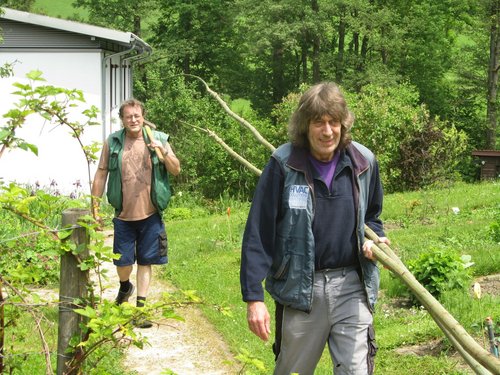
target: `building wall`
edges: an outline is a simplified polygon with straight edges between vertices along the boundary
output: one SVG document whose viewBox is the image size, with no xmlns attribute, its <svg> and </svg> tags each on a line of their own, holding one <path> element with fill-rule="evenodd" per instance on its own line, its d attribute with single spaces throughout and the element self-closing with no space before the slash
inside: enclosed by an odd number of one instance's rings
<svg viewBox="0 0 500 375">
<path fill-rule="evenodd" d="M 96 121 L 100 124 L 86 129 L 82 140 L 85 145 L 104 141 L 110 133 L 122 127 L 117 115 L 118 109 L 122 101 L 132 96 L 132 63 L 148 56 L 152 53 L 151 47 L 131 33 L 13 10 L 5 9 L 5 13 L 0 16 L 0 67 L 6 63 L 14 63 L 14 76 L 0 80 L 0 128 L 5 120 L 2 116 L 18 102 L 19 98 L 11 93 L 17 89 L 12 86 L 13 82 L 28 83 L 26 74 L 33 70 L 40 70 L 47 82 L 39 83 L 83 91 L 86 102 L 71 110 L 70 121 L 84 121 L 85 117 L 81 115 L 81 111 L 95 105 L 100 111 Z M 91 165 L 90 172 L 79 142 L 70 135 L 70 129 L 48 123 L 38 115 L 31 115 L 16 135 L 37 146 L 39 150 L 38 156 L 22 150 L 13 150 L 0 157 L 0 181 L 15 181 L 19 183 L 48 187 L 63 194 L 74 193 L 77 182 L 82 186 L 79 191 L 89 195 L 89 182 L 93 177 L 97 165 Z"/>
<path fill-rule="evenodd" d="M 37 146 L 39 150 L 38 156 L 24 150 L 12 150 L 0 157 L 0 176 L 5 182 L 12 181 L 33 185 L 37 183 L 41 186 L 57 190 L 63 194 L 69 194 L 77 190 L 81 193 L 89 194 L 89 175 L 86 161 L 78 141 L 71 136 L 69 129 L 51 124 L 37 115 L 31 115 L 24 126 L 16 135 Z M 0 66 L 15 61 L 13 77 L 0 79 L 0 115 L 4 114 L 18 102 L 20 98 L 10 94 L 17 89 L 12 86 L 13 82 L 29 83 L 25 73 L 35 70 L 40 70 L 46 80 L 43 84 L 72 89 L 82 90 L 86 101 L 72 111 L 71 121 L 82 121 L 86 118 L 79 113 L 92 105 L 101 108 L 103 89 L 101 81 L 102 59 L 101 50 L 73 51 L 36 51 L 32 52 L 12 51 L 7 52 L 0 50 Z M 87 128 L 83 138 L 84 144 L 90 144 L 94 141 L 101 142 L 103 138 L 103 128 L 99 125 Z M 92 165 L 90 178 L 92 178 L 96 166 Z M 77 180 L 83 186 L 76 190 Z M 0 122 L 6 121 L 0 117 Z M 101 122 L 100 116 L 97 121 Z"/>
<path fill-rule="evenodd" d="M 118 109 L 123 101 L 132 97 L 132 80 L 130 63 L 125 56 L 118 54 L 113 54 L 106 57 L 104 61 L 104 69 L 105 95 L 103 98 L 102 110 L 103 136 L 105 140 L 109 134 L 121 128 L 121 124 L 118 117 Z"/>
</svg>

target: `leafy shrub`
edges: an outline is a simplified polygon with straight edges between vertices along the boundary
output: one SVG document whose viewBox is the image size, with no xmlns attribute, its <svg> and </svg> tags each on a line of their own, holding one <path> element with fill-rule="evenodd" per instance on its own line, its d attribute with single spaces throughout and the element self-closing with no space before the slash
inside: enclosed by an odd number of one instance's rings
<svg viewBox="0 0 500 375">
<path fill-rule="evenodd" d="M 401 179 L 392 182 L 393 189 L 400 191 L 403 190 L 416 190 L 427 186 L 431 186 L 441 181 L 446 181 L 458 178 L 458 172 L 455 177 L 455 171 L 458 164 L 463 161 L 464 153 L 466 150 L 466 138 L 464 133 L 459 132 L 452 126 L 444 122 L 437 119 L 431 120 L 426 112 L 422 120 L 425 122 L 422 128 L 400 144 L 398 156 L 394 157 L 394 167 L 401 171 Z"/>
<path fill-rule="evenodd" d="M 403 84 L 395 87 L 377 87 L 373 85 L 368 85 L 358 94 L 345 93 L 348 102 L 355 115 L 356 119 L 352 132 L 353 138 L 371 149 L 376 155 L 380 165 L 382 181 L 387 192 L 402 191 L 416 189 L 427 186 L 443 179 L 450 179 L 454 177 L 457 164 L 461 161 L 466 150 L 466 137 L 464 132 L 457 131 L 454 126 L 437 118 L 432 118 L 425 106 L 420 105 L 418 91 L 410 85 Z"/>
<path fill-rule="evenodd" d="M 83 207 L 88 203 L 83 199 L 72 199 L 59 195 L 54 195 L 55 191 L 45 191 L 38 186 L 22 186 L 12 183 L 6 185 L 0 184 L 0 220 L 3 224 L 0 228 L 0 274 L 11 282 L 15 281 L 24 284 L 30 284 L 45 285 L 57 282 L 59 278 L 59 242 L 39 228 L 58 228 L 61 224 L 61 213 L 70 208 Z"/>
<path fill-rule="evenodd" d="M 167 215 L 168 219 L 175 220 L 180 220 L 191 219 L 192 217 L 192 213 L 191 209 L 184 207 L 174 207 L 176 208 L 172 208 L 167 211 Z"/>
<path fill-rule="evenodd" d="M 416 259 L 408 261 L 408 268 L 414 276 L 437 300 L 444 291 L 456 289 L 466 289 L 470 278 L 469 274 L 462 259 L 452 250 L 433 250 L 423 253 Z M 417 302 L 414 296 L 412 296 L 413 302 Z"/>
<path fill-rule="evenodd" d="M 496 220 L 491 223 L 490 222 L 489 230 L 491 237 L 491 239 L 495 242 L 500 243 L 500 205 L 497 211 L 496 216 Z"/>
<path fill-rule="evenodd" d="M 148 119 L 157 125 L 158 129 L 170 134 L 172 146 L 181 163 L 182 173 L 175 179 L 174 188 L 189 192 L 199 191 L 205 198 L 216 199 L 227 190 L 233 197 L 251 198 L 258 177 L 229 155 L 205 130 L 211 130 L 230 147 L 261 170 L 272 153 L 258 143 L 250 132 L 229 116 L 217 101 L 208 94 L 198 81 L 187 80 L 162 62 L 147 70 L 146 87 L 138 80 L 134 90 L 138 98 L 144 100 L 147 111 L 146 115 Z M 266 137 L 273 132 L 271 123 L 264 119 L 259 119 L 250 102 L 239 99 L 233 100 L 222 92 L 218 93 L 233 111 L 251 123 Z M 214 84 L 212 90 L 219 91 L 218 87 Z"/>
<path fill-rule="evenodd" d="M 21 238 L 16 240 L 9 241 L 0 246 L 0 274 L 12 283 L 14 281 L 23 284 L 28 284 L 45 285 L 55 283 L 59 280 L 59 254 L 57 250 L 57 244 L 47 236 L 39 235 L 36 238 L 30 237 Z"/>
</svg>

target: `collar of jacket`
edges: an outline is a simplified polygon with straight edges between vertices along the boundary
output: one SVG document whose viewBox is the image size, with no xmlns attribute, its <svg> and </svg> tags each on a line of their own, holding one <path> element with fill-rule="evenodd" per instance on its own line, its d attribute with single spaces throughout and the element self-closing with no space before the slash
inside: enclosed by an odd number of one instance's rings
<svg viewBox="0 0 500 375">
<path fill-rule="evenodd" d="M 287 166 L 291 168 L 296 170 L 301 171 L 305 174 L 308 181 L 312 181 L 312 177 L 309 173 L 308 162 L 309 151 L 303 147 L 292 146 L 292 150 L 287 162 Z M 350 142 L 345 149 L 353 164 L 354 172 L 357 177 L 359 175 L 369 167 L 369 162 L 356 147 L 356 142 Z"/>
<path fill-rule="evenodd" d="M 115 132 L 110 135 L 113 139 L 117 139 L 122 145 L 124 144 L 126 135 L 126 129 L 124 128 L 121 129 Z M 141 130 L 142 130 L 143 139 L 144 139 L 146 143 L 149 143 L 150 141 L 144 126 L 143 126 Z"/>
</svg>

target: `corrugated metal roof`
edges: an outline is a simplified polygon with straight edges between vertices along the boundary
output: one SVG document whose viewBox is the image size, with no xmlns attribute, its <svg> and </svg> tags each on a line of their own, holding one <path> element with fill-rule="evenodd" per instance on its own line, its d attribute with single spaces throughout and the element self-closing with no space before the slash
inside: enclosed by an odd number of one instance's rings
<svg viewBox="0 0 500 375">
<path fill-rule="evenodd" d="M 4 19 L 0 19 L 0 25 L 3 30 L 3 41 L 0 45 L 1 48 L 42 49 L 50 48 L 59 49 L 66 49 L 70 48 L 83 49 L 96 49 L 100 48 L 100 39 L 91 36 L 70 32 L 63 30 L 51 28 Z M 122 49 L 127 47 L 120 43 L 112 42 L 107 43 L 117 47 L 109 49 L 112 51 L 118 48 Z"/>
<path fill-rule="evenodd" d="M 141 39 L 132 33 L 119 31 L 87 24 L 50 17 L 26 12 L 19 11 L 7 8 L 2 8 L 3 13 L 0 17 L 7 20 L 15 21 L 44 27 L 56 30 L 61 30 L 69 32 L 111 41 L 124 45 L 139 44 L 143 50 L 151 51 L 151 47 Z"/>
</svg>

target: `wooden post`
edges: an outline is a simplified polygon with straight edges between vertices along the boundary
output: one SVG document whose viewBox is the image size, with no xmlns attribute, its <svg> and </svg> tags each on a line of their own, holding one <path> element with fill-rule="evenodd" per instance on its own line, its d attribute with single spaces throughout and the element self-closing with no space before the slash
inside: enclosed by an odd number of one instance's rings
<svg viewBox="0 0 500 375">
<path fill-rule="evenodd" d="M 78 369 L 68 369 L 68 362 L 74 357 L 76 353 L 67 351 L 70 340 L 75 335 L 81 337 L 81 331 L 79 324 L 83 321 L 83 317 L 72 311 L 76 307 L 73 303 L 75 298 L 87 298 L 87 288 L 89 280 L 89 271 L 82 271 L 78 268 L 79 260 L 73 253 L 69 252 L 61 255 L 60 270 L 59 311 L 58 342 L 57 375 L 63 375 L 78 374 Z M 70 237 L 65 240 L 74 242 L 77 248 L 82 249 L 79 253 L 79 259 L 85 259 L 88 255 L 88 235 L 85 228 L 79 227 L 74 229 Z M 79 218 L 90 213 L 88 209 L 80 209 L 76 208 L 67 210 L 62 213 L 62 223 L 63 227 L 76 225 Z"/>
</svg>

